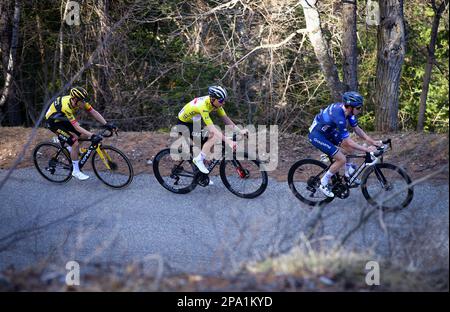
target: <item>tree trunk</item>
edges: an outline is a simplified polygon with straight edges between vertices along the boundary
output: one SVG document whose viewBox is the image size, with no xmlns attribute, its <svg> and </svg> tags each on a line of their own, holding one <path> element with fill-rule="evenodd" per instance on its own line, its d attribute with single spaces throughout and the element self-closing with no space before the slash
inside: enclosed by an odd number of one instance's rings
<svg viewBox="0 0 450 312">
<path fill-rule="evenodd" d="M 2 58 L 2 67 L 5 71 L 3 74 L 6 79 L 6 70 L 7 66 L 10 47 L 10 18 L 12 9 L 9 2 L 0 1 L 0 50 Z"/>
<path fill-rule="evenodd" d="M 377 64 L 375 90 L 376 120 L 376 130 L 381 131 L 396 131 L 398 126 L 399 87 L 402 67 L 405 53 L 405 34 L 403 12 L 403 0 L 380 0 L 380 25 L 378 26 L 377 43 Z"/>
<path fill-rule="evenodd" d="M 8 64 L 8 59 L 10 48 L 10 19 L 12 10 L 9 2 L 0 1 L 0 50 L 1 54 L 2 70 L 3 80 L 6 81 Z M 4 113 L 3 115 L 4 107 L 0 105 L 0 126 L 4 118 Z"/>
<path fill-rule="evenodd" d="M 324 37 L 322 32 L 319 13 L 316 6 L 317 0 L 301 0 L 300 3 L 303 8 L 309 38 L 314 49 L 317 58 L 319 62 L 328 86 L 331 91 L 332 96 L 335 101 L 340 101 L 344 87 L 339 78 L 337 68 L 329 52 L 328 44 Z"/>
<path fill-rule="evenodd" d="M 38 12 L 40 11 L 38 9 L 35 4 L 35 9 L 36 13 L 35 17 L 36 21 L 36 28 L 38 39 L 38 43 L 40 59 L 43 73 L 44 79 L 42 86 L 44 90 L 44 104 L 49 98 L 47 85 L 48 87 L 48 68 L 46 63 L 45 46 L 42 34 L 42 25 L 41 19 Z"/>
<path fill-rule="evenodd" d="M 343 81 L 346 91 L 358 91 L 358 84 L 357 67 L 358 63 L 357 40 L 357 34 L 356 15 L 357 7 L 356 0 L 351 1 L 342 1 L 343 3 L 342 19 L 343 25 L 342 50 L 343 66 Z"/>
<path fill-rule="evenodd" d="M 439 25 L 442 14 L 448 4 L 448 0 L 444 0 L 440 5 L 439 8 L 436 8 L 435 0 L 432 0 L 433 9 L 435 13 L 432 25 L 430 42 L 428 47 L 428 51 L 427 62 L 425 66 L 425 70 L 420 98 L 419 111 L 418 118 L 417 131 L 423 131 L 424 127 L 425 114 L 426 110 L 426 105 L 433 65 L 435 61 L 435 48 Z"/>
<path fill-rule="evenodd" d="M 16 54 L 18 42 L 18 38 L 20 15 L 20 0 L 16 0 L 14 7 L 14 14 L 12 22 L 11 39 L 9 47 L 9 51 L 8 60 L 6 67 L 6 72 L 5 83 L 2 94 L 0 98 L 0 108 L 4 106 L 8 99 L 7 109 L 7 113 L 9 121 L 11 125 L 19 125 L 22 121 L 20 107 L 18 102 L 15 98 L 14 85 L 14 68 L 16 65 Z M 7 33 L 2 33 L 2 37 L 5 36 L 5 41 L 9 37 Z M 7 50 L 5 50 L 4 53 L 5 55 Z"/>
<path fill-rule="evenodd" d="M 93 90 L 96 94 L 96 104 L 100 110 L 106 108 L 110 108 L 113 100 L 112 93 L 109 87 L 108 82 L 111 78 L 111 74 L 109 70 L 110 66 L 108 64 L 110 57 L 108 52 L 108 48 L 104 45 L 100 52 L 101 57 L 98 58 L 100 67 L 98 67 L 97 74 L 98 81 L 97 85 L 99 90 Z M 109 0 L 101 0 L 97 2 L 98 7 L 96 11 L 99 18 L 100 26 L 100 30 L 98 36 L 98 42 L 100 43 L 104 40 L 106 35 L 109 31 Z"/>
<path fill-rule="evenodd" d="M 59 54 L 59 61 L 58 68 L 61 86 L 65 85 L 64 69 L 64 65 L 63 67 L 64 61 L 64 26 L 69 2 L 67 2 L 64 6 L 64 1 L 62 1 L 61 4 L 60 11 L 61 17 L 61 21 L 58 38 Z"/>
<path fill-rule="evenodd" d="M 51 85 L 53 89 L 52 91 L 55 91 L 64 85 L 63 59 L 64 54 L 63 47 L 64 49 L 63 42 L 63 31 L 65 20 L 67 2 L 65 5 L 63 0 L 61 0 L 60 13 L 60 19 L 61 19 L 56 46 L 54 53 L 53 69 L 52 72 Z M 58 66 L 58 72 L 60 80 L 59 86 L 57 86 L 56 79 L 56 72 Z"/>
</svg>

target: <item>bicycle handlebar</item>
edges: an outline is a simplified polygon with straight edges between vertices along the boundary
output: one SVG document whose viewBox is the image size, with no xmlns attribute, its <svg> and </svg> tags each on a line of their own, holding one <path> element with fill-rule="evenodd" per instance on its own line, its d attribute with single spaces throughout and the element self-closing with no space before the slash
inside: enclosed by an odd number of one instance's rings
<svg viewBox="0 0 450 312">
<path fill-rule="evenodd" d="M 374 151 L 373 156 L 378 158 L 379 157 L 384 154 L 384 153 L 387 149 L 389 146 L 389 149 L 392 149 L 392 142 L 390 138 L 389 139 L 383 140 L 381 141 L 383 145 L 384 146 L 378 147 L 377 148 L 377 152 L 375 152 Z M 366 153 L 366 155 L 370 154 L 371 153 Z"/>
<path fill-rule="evenodd" d="M 105 137 L 109 137 L 113 136 L 114 132 L 115 133 L 117 137 L 118 135 L 117 130 L 114 131 L 108 128 L 104 128 L 103 130 L 98 133 L 98 135 L 99 135 L 105 138 Z"/>
</svg>

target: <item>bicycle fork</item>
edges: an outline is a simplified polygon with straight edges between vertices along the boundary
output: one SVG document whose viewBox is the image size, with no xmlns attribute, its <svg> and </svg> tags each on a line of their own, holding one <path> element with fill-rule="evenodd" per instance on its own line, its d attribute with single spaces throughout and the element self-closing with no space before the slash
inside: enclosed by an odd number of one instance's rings
<svg viewBox="0 0 450 312">
<path fill-rule="evenodd" d="M 375 167 L 374 170 L 376 176 L 382 188 L 388 191 L 390 190 L 392 186 L 389 184 L 383 174 L 379 168 Z"/>
<path fill-rule="evenodd" d="M 233 164 L 236 170 L 236 171 L 241 179 L 245 179 L 249 177 L 249 171 L 247 169 L 243 168 L 242 167 L 240 163 L 236 160 L 232 160 L 232 164 Z"/>
<path fill-rule="evenodd" d="M 108 170 L 115 170 L 117 166 L 112 160 L 108 153 L 104 150 L 101 149 L 101 145 L 99 144 L 96 149 L 97 153 L 98 154 Z"/>
</svg>

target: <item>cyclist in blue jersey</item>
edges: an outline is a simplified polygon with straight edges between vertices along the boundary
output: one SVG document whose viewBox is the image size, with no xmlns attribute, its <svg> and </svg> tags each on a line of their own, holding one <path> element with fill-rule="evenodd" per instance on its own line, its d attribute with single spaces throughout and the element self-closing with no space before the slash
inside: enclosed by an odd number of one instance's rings
<svg viewBox="0 0 450 312">
<path fill-rule="evenodd" d="M 374 140 L 363 131 L 358 125 L 357 115 L 361 113 L 363 102 L 363 98 L 358 92 L 350 91 L 343 94 L 343 103 L 334 103 L 323 109 L 316 115 L 312 124 L 309 130 L 309 141 L 317 148 L 321 151 L 334 159 L 334 162 L 329 169 L 321 179 L 321 184 L 319 188 L 327 197 L 335 197 L 329 184 L 330 179 L 341 167 L 345 165 L 345 175 L 348 177 L 353 173 L 355 169 L 352 163 L 346 161 L 346 157 L 343 152 L 348 153 L 352 153 L 356 150 L 364 152 L 372 152 L 376 151 L 376 146 L 381 146 L 383 142 Z M 361 145 L 352 140 L 347 129 L 348 122 L 356 134 L 372 146 L 366 147 Z M 358 179 L 354 183 L 361 183 Z"/>
</svg>

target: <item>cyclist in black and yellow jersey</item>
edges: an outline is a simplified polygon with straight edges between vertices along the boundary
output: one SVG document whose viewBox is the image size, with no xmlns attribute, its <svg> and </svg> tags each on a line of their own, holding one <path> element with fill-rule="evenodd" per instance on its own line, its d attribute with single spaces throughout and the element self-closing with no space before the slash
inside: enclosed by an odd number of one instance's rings
<svg viewBox="0 0 450 312">
<path fill-rule="evenodd" d="M 193 122 L 203 122 L 209 132 L 209 138 L 204 144 L 201 151 L 197 156 L 193 158 L 193 162 L 201 172 L 208 174 L 209 172 L 204 164 L 204 160 L 216 141 L 225 141 L 231 148 L 236 149 L 236 143 L 224 136 L 222 132 L 215 127 L 211 118 L 209 117 L 211 112 L 216 111 L 218 116 L 221 117 L 225 125 L 233 125 L 239 133 L 243 135 L 249 132 L 245 129 L 241 130 L 234 123 L 227 115 L 223 107 L 223 106 L 227 97 L 227 91 L 221 86 L 210 86 L 208 89 L 208 95 L 203 97 L 195 98 L 183 107 L 183 109 L 178 113 L 179 124 L 187 126 L 189 128 L 191 137 L 193 134 Z"/>
<path fill-rule="evenodd" d="M 84 88 L 80 87 L 75 87 L 70 90 L 70 95 L 58 97 L 50 106 L 45 116 L 48 128 L 53 132 L 58 135 L 59 140 L 70 145 L 66 148 L 69 150 L 73 166 L 72 176 L 73 176 L 80 180 L 85 180 L 89 178 L 89 176 L 80 171 L 78 157 L 79 144 L 78 139 L 81 136 L 89 139 L 95 144 L 100 142 L 102 137 L 94 134 L 80 126 L 75 116 L 77 111 L 82 108 L 91 114 L 91 116 L 111 130 L 116 128 L 113 124 L 109 123 L 86 101 L 88 94 Z"/>
</svg>

